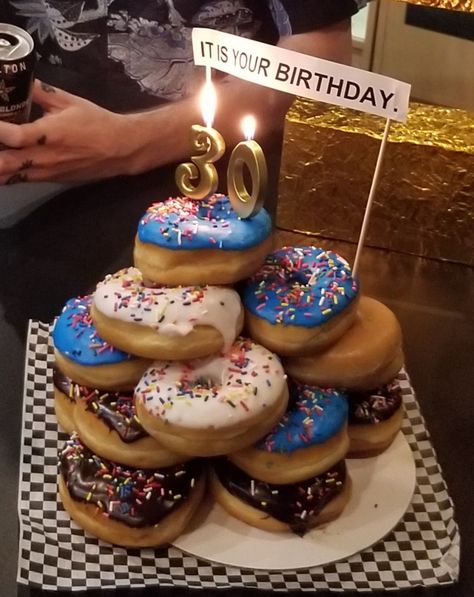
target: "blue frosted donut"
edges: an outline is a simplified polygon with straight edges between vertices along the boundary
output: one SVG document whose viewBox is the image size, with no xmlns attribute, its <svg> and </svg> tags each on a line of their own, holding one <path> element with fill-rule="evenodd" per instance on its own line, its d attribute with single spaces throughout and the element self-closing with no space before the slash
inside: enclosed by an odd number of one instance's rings
<svg viewBox="0 0 474 597">
<path fill-rule="evenodd" d="M 283 418 L 273 430 L 256 444 L 257 449 L 277 453 L 291 453 L 297 450 L 325 442 L 338 433 L 346 424 L 348 416 L 348 402 L 346 394 L 331 388 L 325 389 L 293 382 L 290 386 L 290 401 L 289 408 Z"/>
<path fill-rule="evenodd" d="M 69 359 L 80 365 L 91 366 L 120 363 L 132 359 L 132 356 L 113 347 L 99 336 L 90 316 L 90 308 L 92 297 L 91 295 L 68 300 L 60 315 L 56 320 L 53 331 L 53 344 L 57 350 Z"/>
<path fill-rule="evenodd" d="M 352 274 L 349 264 L 341 257 L 335 253 L 314 247 L 284 247 L 270 254 L 261 268 L 247 283 L 243 291 L 243 301 L 246 308 L 255 315 L 266 320 L 270 323 L 308 327 L 320 326 L 345 309 L 358 295 L 358 285 Z"/>
<path fill-rule="evenodd" d="M 153 203 L 139 222 L 134 249 L 134 264 L 142 273 L 145 280 L 164 286 L 230 285 L 246 278 L 258 270 L 273 247 L 271 218 L 264 208 L 250 218 L 241 219 L 232 207 L 229 198 L 223 195 L 213 195 L 201 201 L 196 201 L 185 197 L 168 199 L 162 203 Z"/>
<path fill-rule="evenodd" d="M 271 219 L 267 211 L 263 209 L 255 215 L 247 219 L 241 219 L 232 207 L 229 198 L 223 195 L 214 195 L 201 201 L 194 201 L 185 197 L 179 198 L 170 198 L 164 202 L 151 205 L 138 224 L 138 237 L 141 242 L 153 244 L 168 249 L 179 250 L 214 249 L 218 248 L 227 251 L 241 251 L 256 246 L 270 236 L 272 228 Z"/>
<path fill-rule="evenodd" d="M 297 483 L 313 476 L 322 474 L 346 456 L 349 446 L 349 438 L 347 430 L 348 408 L 347 395 L 335 389 L 327 389 L 291 382 L 289 386 L 290 392 L 290 402 L 286 413 L 272 431 L 251 447 L 229 455 L 229 459 L 236 465 L 252 477 L 268 483 L 285 484 Z"/>
<path fill-rule="evenodd" d="M 92 295 L 70 299 L 65 305 L 60 316 L 55 321 L 52 336 L 55 353 L 56 368 L 67 378 L 80 385 L 95 389 L 100 389 L 108 391 L 124 391 L 133 389 L 150 363 L 148 359 L 138 358 L 114 347 L 100 337 L 90 316 L 90 309 L 92 301 Z M 61 389 L 56 385 L 57 390 Z"/>
</svg>

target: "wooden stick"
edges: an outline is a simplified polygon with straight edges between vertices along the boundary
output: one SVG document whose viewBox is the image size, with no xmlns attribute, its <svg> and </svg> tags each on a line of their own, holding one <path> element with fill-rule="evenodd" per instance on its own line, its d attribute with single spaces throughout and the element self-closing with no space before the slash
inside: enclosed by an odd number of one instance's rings
<svg viewBox="0 0 474 597">
<path fill-rule="evenodd" d="M 372 206 L 378 184 L 385 151 L 391 122 L 389 118 L 386 121 L 384 132 L 377 160 L 368 199 L 359 238 L 353 267 L 353 276 L 357 275 L 360 260 L 367 232 Z"/>
</svg>

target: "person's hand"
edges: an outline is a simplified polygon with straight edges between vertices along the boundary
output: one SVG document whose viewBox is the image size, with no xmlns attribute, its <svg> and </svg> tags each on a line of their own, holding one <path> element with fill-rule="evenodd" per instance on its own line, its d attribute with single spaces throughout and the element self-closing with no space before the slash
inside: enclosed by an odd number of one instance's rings
<svg viewBox="0 0 474 597">
<path fill-rule="evenodd" d="M 127 158 L 135 141 L 135 135 L 126 116 L 110 112 L 88 101 L 38 81 L 34 84 L 33 101 L 41 106 L 45 115 L 34 122 L 20 125 L 13 124 L 0 121 L 0 149 L 2 144 L 8 148 L 0 150 L 0 184 L 12 184 L 16 182 L 35 181 L 75 181 L 94 180 L 119 174 L 132 173 Z"/>
</svg>

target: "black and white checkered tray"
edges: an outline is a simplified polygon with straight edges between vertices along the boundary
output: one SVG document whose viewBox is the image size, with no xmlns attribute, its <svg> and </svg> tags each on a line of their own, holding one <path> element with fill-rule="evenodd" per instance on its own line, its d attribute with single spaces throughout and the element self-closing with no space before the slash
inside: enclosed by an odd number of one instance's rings
<svg viewBox="0 0 474 597">
<path fill-rule="evenodd" d="M 71 521 L 57 497 L 57 453 L 66 436 L 58 431 L 53 408 L 52 387 L 52 366 L 54 357 L 49 338 L 49 325 L 31 321 L 29 330 L 26 361 L 20 472 L 19 509 L 20 524 L 18 582 L 46 589 L 64 589 L 81 590 L 95 588 L 162 586 L 205 588 L 251 587 L 256 589 L 291 590 L 355 590 L 398 589 L 421 585 L 429 586 L 452 583 L 457 580 L 459 568 L 459 532 L 453 517 L 453 506 L 408 377 L 401 375 L 406 415 L 402 428 L 413 451 L 416 465 L 417 485 L 412 503 L 402 520 L 384 540 L 344 561 L 306 570 L 273 572 L 243 570 L 202 561 L 184 554 L 176 548 L 160 549 L 127 550 L 110 546 L 86 534 Z"/>
</svg>

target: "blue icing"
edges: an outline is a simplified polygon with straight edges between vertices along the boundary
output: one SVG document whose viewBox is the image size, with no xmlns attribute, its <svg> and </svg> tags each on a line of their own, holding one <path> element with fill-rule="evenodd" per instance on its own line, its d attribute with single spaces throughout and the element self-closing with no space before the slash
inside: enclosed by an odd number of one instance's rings
<svg viewBox="0 0 474 597">
<path fill-rule="evenodd" d="M 346 261 L 335 253 L 314 247 L 285 247 L 267 256 L 265 263 L 256 274 L 247 281 L 242 291 L 242 299 L 245 306 L 251 313 L 268 321 L 272 324 L 279 324 L 309 327 L 320 326 L 347 307 L 358 294 L 358 282 L 353 279 L 350 267 Z"/>
<path fill-rule="evenodd" d="M 256 444 L 257 449 L 278 453 L 291 453 L 296 450 L 325 442 L 335 435 L 345 425 L 348 415 L 348 401 L 346 395 L 334 389 L 324 389 L 303 384 L 291 383 L 290 388 L 290 405 L 284 417 L 270 433 Z"/>
<path fill-rule="evenodd" d="M 267 211 L 263 208 L 255 215 L 247 219 L 241 219 L 233 209 L 228 197 L 223 195 L 215 195 L 201 201 L 194 201 L 187 198 L 171 198 L 161 203 L 156 203 L 150 206 L 138 224 L 138 236 L 141 241 L 170 249 L 183 250 L 207 249 L 238 250 L 244 250 L 259 244 L 267 238 L 271 233 L 272 228 L 271 219 Z"/>
<path fill-rule="evenodd" d="M 90 366 L 120 363 L 132 359 L 132 356 L 113 347 L 98 336 L 96 329 L 90 317 L 91 295 L 86 297 L 70 299 L 64 307 L 60 316 L 56 319 L 52 335 L 55 348 L 62 354 L 79 365 Z"/>
</svg>

